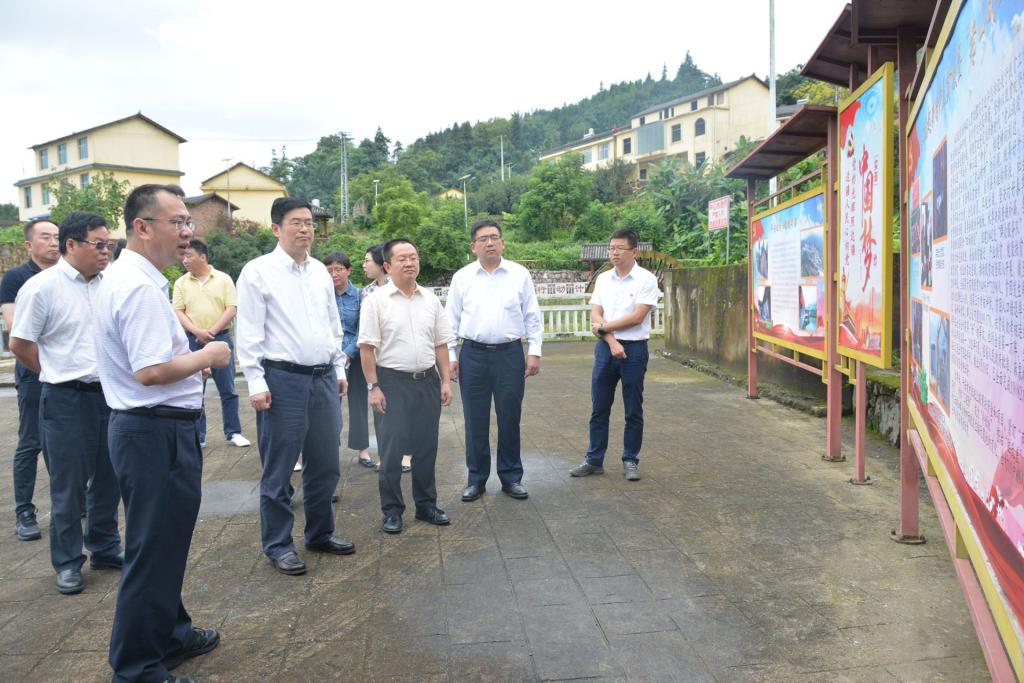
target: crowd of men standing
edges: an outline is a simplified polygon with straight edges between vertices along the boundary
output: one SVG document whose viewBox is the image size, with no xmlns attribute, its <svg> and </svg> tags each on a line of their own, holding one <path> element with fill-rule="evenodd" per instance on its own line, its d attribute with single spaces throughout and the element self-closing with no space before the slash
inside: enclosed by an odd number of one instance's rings
<svg viewBox="0 0 1024 683">
<path fill-rule="evenodd" d="M 452 382 L 459 384 L 464 413 L 467 484 L 460 499 L 469 503 L 484 495 L 491 472 L 490 422 L 492 402 L 498 425 L 496 472 L 502 491 L 513 499 L 527 499 L 519 428 L 527 378 L 540 372 L 543 326 L 532 278 L 526 268 L 504 258 L 501 226 L 487 219 L 472 226 L 470 249 L 477 259 L 454 274 L 446 305 L 419 283 L 420 261 L 416 243 L 402 237 L 369 249 L 362 264 L 372 283 L 361 291 L 351 283 L 352 260 L 340 251 L 314 260 L 312 205 L 295 197 L 275 200 L 270 216 L 277 247 L 245 265 L 236 284 L 211 265 L 207 245 L 193 237 L 194 224 L 176 185 L 142 185 L 131 192 L 124 210 L 127 244 L 109 268 L 114 245 L 103 217 L 76 211 L 59 224 L 37 220 L 24 226 L 29 262 L 4 274 L 0 294 L 16 364 L 20 436 L 14 459 L 16 534 L 25 542 L 42 537 L 32 500 L 40 452 L 50 475 L 50 548 L 58 592 L 70 594 L 84 590 L 85 547 L 92 568 L 122 570 L 108 657 L 115 681 L 188 681 L 168 673 L 187 659 L 214 650 L 221 637 L 215 629 L 195 628 L 180 598 L 186 562 L 201 499 L 202 451 L 208 437 L 203 402 L 206 379 L 212 375 L 221 398 L 225 440 L 245 448 L 235 386 L 234 351 L 254 410 L 261 467 L 260 520 L 262 550 L 276 570 L 291 576 L 307 572 L 293 538 L 292 473 L 301 464 L 304 550 L 345 556 L 356 551 L 353 543 L 335 534 L 334 502 L 339 478 L 343 396 L 349 395 L 349 441 L 360 464 L 377 469 L 383 533 L 400 534 L 406 509 L 400 478 L 410 471 L 416 520 L 435 525 L 449 525 L 449 515 L 438 507 L 435 472 L 441 411 L 452 402 Z M 620 380 L 625 404 L 624 477 L 637 480 L 643 428 L 642 397 L 651 309 L 658 303 L 656 278 L 636 263 L 637 234 L 624 229 L 610 238 L 611 270 L 599 276 L 592 301 L 593 333 L 598 337 L 592 381 L 591 439 L 585 462 L 571 471 L 573 477 L 603 473 L 610 408 Z M 379 464 L 370 457 L 366 406 L 373 409 Z M 189 271 L 171 287 L 160 271 L 177 262 Z M 124 542 L 119 534 L 118 503 L 124 506 Z"/>
</svg>

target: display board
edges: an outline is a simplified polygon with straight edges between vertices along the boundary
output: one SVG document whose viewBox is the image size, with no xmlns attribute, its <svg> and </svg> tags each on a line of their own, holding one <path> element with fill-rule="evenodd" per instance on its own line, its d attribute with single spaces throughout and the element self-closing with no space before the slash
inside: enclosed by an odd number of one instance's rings
<svg viewBox="0 0 1024 683">
<path fill-rule="evenodd" d="M 796 197 L 754 217 L 751 226 L 751 251 L 753 278 L 751 309 L 755 337 L 819 359 L 826 359 L 826 336 L 825 275 L 827 271 L 826 254 L 825 200 L 823 191 L 819 189 Z"/>
<path fill-rule="evenodd" d="M 907 197 L 910 220 L 909 299 L 910 366 L 909 409 L 944 489 L 1014 666 L 1021 673 L 1021 620 L 1024 616 L 1024 0 L 967 0 L 953 3 L 926 75 L 924 92 L 913 105 L 908 134 Z"/>
<path fill-rule="evenodd" d="M 893 119 L 893 65 L 887 62 L 839 106 L 838 266 L 839 276 L 838 305 L 838 350 L 841 354 L 881 368 L 891 367 L 892 273 Z"/>
</svg>

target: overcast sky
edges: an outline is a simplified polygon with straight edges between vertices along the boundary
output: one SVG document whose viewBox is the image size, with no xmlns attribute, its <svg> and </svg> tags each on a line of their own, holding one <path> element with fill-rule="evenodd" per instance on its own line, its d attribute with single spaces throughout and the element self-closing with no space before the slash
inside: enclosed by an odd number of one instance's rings
<svg viewBox="0 0 1024 683">
<path fill-rule="evenodd" d="M 476 121 L 572 103 L 616 82 L 659 76 L 664 63 L 672 77 L 688 49 L 699 67 L 728 81 L 750 74 L 767 75 L 769 61 L 768 0 L 648 0 L 642 3 L 542 1 L 350 2 L 197 0 L 69 3 L 52 0 L 4 0 L 0 5 L 0 76 L 4 124 L 0 133 L 0 201 L 19 202 L 13 182 L 37 174 L 29 146 L 141 111 L 190 141 L 181 146 L 182 185 L 190 194 L 198 191 L 199 182 L 224 168 L 226 158 L 265 165 L 273 149 L 286 145 L 290 157 L 309 153 L 320 136 L 344 130 L 359 139 L 372 136 L 379 125 L 390 139 L 405 143 L 459 121 Z M 808 59 L 842 9 L 846 0 L 776 0 L 777 69 L 779 74 Z"/>
</svg>

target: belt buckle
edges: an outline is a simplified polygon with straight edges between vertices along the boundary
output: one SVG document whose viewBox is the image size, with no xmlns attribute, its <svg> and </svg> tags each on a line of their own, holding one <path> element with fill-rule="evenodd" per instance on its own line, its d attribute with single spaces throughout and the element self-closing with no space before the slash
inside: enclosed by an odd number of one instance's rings
<svg viewBox="0 0 1024 683">
<path fill-rule="evenodd" d="M 313 366 L 313 376 L 316 377 L 325 375 L 330 367 L 330 366 L 326 365 L 321 366 Z"/>
<path fill-rule="evenodd" d="M 490 351 L 496 351 L 498 347 L 497 345 L 493 344 L 485 344 L 484 346 L 485 350 Z"/>
<path fill-rule="evenodd" d="M 427 371 L 418 371 L 412 373 L 412 379 L 417 380 L 424 379 L 427 375 Z"/>
</svg>

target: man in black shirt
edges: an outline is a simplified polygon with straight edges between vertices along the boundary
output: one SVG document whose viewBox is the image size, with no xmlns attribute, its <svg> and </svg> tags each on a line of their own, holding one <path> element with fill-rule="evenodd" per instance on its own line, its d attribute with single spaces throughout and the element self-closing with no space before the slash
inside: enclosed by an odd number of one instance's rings
<svg viewBox="0 0 1024 683">
<path fill-rule="evenodd" d="M 42 449 L 40 441 L 39 422 L 40 385 L 38 376 L 18 361 L 15 366 L 15 379 L 19 410 L 19 438 L 13 461 L 13 475 L 16 510 L 16 532 L 19 539 L 27 541 L 42 538 L 35 514 L 36 509 L 32 502 L 36 478 L 38 456 Z M 13 329 L 15 313 L 15 300 L 20 289 L 29 278 L 56 263 L 60 257 L 57 225 L 47 219 L 35 219 L 24 225 L 25 246 L 30 257 L 27 262 L 6 272 L 0 282 L 0 307 L 7 331 Z"/>
</svg>

